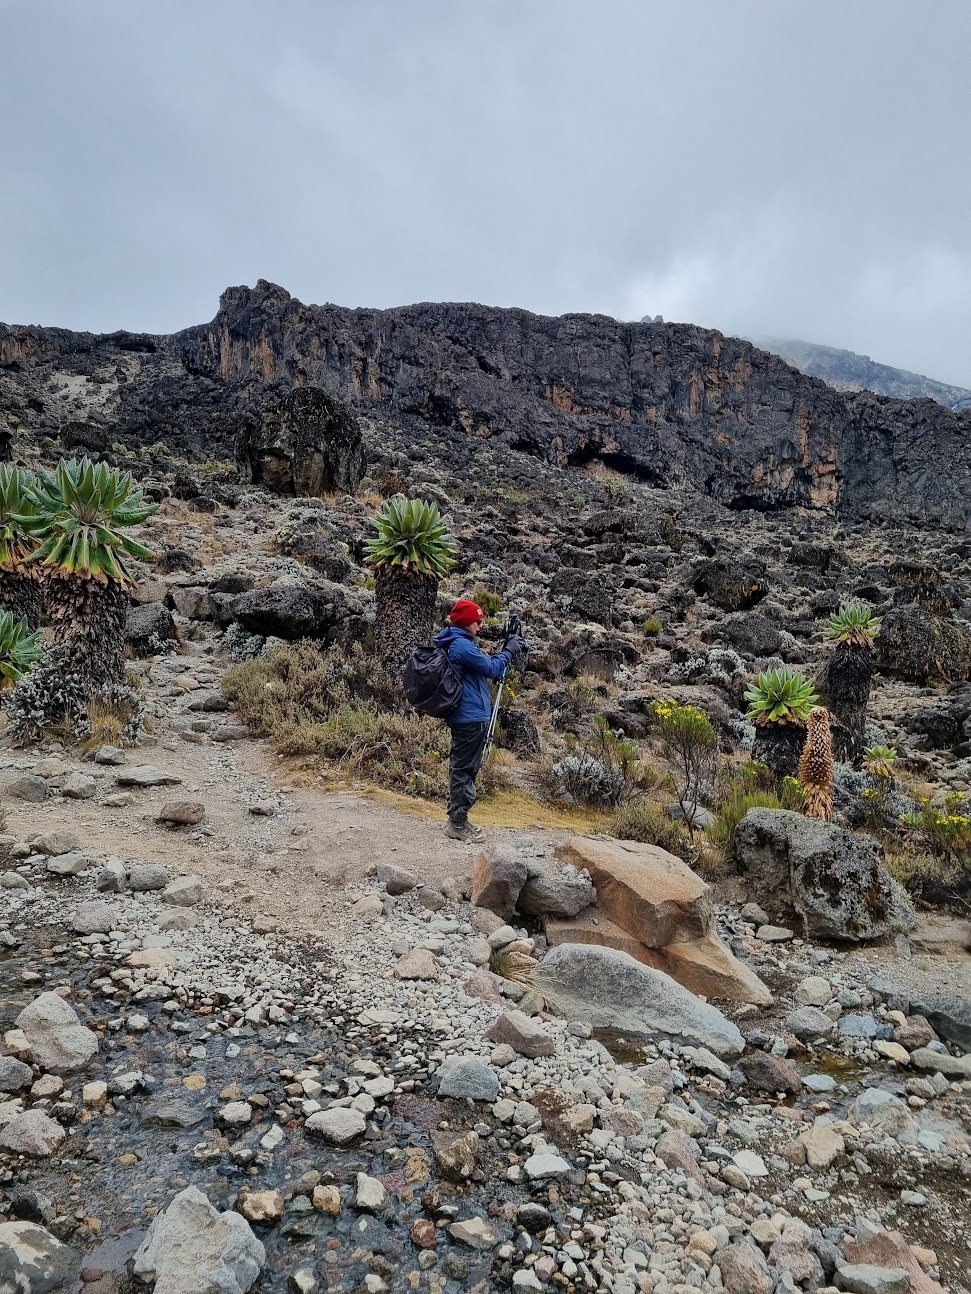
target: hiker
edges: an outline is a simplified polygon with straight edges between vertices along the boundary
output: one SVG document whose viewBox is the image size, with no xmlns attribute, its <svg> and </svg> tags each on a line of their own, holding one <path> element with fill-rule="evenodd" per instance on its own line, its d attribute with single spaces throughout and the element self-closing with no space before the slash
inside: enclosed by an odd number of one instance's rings
<svg viewBox="0 0 971 1294">
<path fill-rule="evenodd" d="M 438 633 L 434 640 L 435 645 L 446 652 L 450 664 L 462 681 L 462 693 L 458 704 L 446 719 L 452 733 L 449 767 L 448 817 L 444 830 L 447 837 L 469 843 L 481 843 L 486 833 L 469 822 L 468 815 L 477 798 L 476 779 L 482 762 L 492 707 L 490 681 L 500 679 L 513 659 L 526 649 L 520 636 L 512 635 L 494 656 L 487 656 L 474 641 L 484 619 L 482 608 L 472 601 L 461 599 L 455 603 L 449 617 L 449 626 Z"/>
</svg>

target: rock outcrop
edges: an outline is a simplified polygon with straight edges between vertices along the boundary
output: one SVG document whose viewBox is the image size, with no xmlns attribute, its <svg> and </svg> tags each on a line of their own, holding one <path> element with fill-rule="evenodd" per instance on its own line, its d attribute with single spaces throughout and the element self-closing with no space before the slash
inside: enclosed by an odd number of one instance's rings
<svg viewBox="0 0 971 1294">
<path fill-rule="evenodd" d="M 444 442 L 490 441 L 562 466 L 598 463 L 654 485 L 689 484 L 731 508 L 770 510 L 795 506 L 834 509 L 850 519 L 894 517 L 944 529 L 967 530 L 971 513 L 971 410 L 953 412 L 930 400 L 896 401 L 865 392 L 845 396 L 743 340 L 688 325 L 622 322 L 602 315 L 544 316 L 471 304 L 422 304 L 382 311 L 303 305 L 280 287 L 260 280 L 255 287 L 228 288 L 213 322 L 162 338 L 120 333 L 103 336 L 57 329 L 0 325 L 0 416 L 31 431 L 57 435 L 66 422 L 88 421 L 111 442 L 149 446 L 158 439 L 208 459 L 233 457 L 238 446 L 251 471 L 269 473 L 275 445 L 283 451 L 279 476 L 286 488 L 303 489 L 304 468 L 343 487 L 358 468 L 354 455 L 316 460 L 286 450 L 293 438 L 294 410 L 285 403 L 297 389 L 316 387 L 355 412 L 379 414 L 429 429 Z M 72 374 L 92 379 L 69 406 L 53 377 Z"/>
<path fill-rule="evenodd" d="M 244 428 L 237 445 L 237 456 L 248 479 L 278 493 L 309 497 L 319 497 L 335 491 L 354 493 L 364 473 L 365 459 L 361 430 L 357 420 L 346 406 L 316 387 L 297 387 L 291 394 Z"/>
<path fill-rule="evenodd" d="M 965 680 L 971 677 L 971 635 L 950 620 L 918 606 L 905 606 L 892 611 L 884 618 L 877 642 L 877 661 L 881 670 L 914 682 L 942 681 L 951 682 Z"/>
<path fill-rule="evenodd" d="M 589 873 L 597 894 L 597 905 L 563 919 L 546 920 L 547 939 L 554 945 L 569 943 L 594 944 L 624 952 L 643 964 L 666 973 L 691 991 L 713 997 L 765 1005 L 773 1001 L 769 991 L 756 975 L 734 956 L 715 931 L 710 887 L 680 859 L 658 847 L 631 841 L 571 837 L 557 849 L 558 857 Z"/>
<path fill-rule="evenodd" d="M 880 846 L 875 839 L 785 810 L 750 809 L 736 829 L 735 848 L 740 870 L 746 875 L 759 903 L 773 918 L 786 921 L 801 919 L 807 936 L 851 942 L 864 942 L 913 928 L 917 920 L 904 891 L 893 882 L 880 857 Z"/>
</svg>

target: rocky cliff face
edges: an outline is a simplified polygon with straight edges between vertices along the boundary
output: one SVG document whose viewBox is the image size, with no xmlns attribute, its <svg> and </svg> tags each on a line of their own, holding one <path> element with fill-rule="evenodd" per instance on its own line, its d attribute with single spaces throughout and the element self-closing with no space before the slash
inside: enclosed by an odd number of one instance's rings
<svg viewBox="0 0 971 1294">
<path fill-rule="evenodd" d="M 84 444 L 79 422 L 94 441 L 148 444 L 157 440 L 213 458 L 232 457 L 239 432 L 296 386 L 319 386 L 364 414 L 393 418 L 471 453 L 479 442 L 560 465 L 580 467 L 596 461 L 650 484 L 692 486 L 730 507 L 770 510 L 795 506 L 832 509 L 851 519 L 894 517 L 929 526 L 965 531 L 971 523 L 971 411 L 953 412 L 930 400 L 900 401 L 841 393 L 744 341 L 683 324 L 626 324 L 604 316 L 570 315 L 554 318 L 470 304 L 423 304 L 381 311 L 304 305 L 275 285 L 260 281 L 255 288 L 229 288 L 213 322 L 165 337 L 118 333 L 100 337 L 54 329 L 0 326 L 0 413 L 39 433 L 58 433 L 71 421 L 75 444 Z"/>
</svg>

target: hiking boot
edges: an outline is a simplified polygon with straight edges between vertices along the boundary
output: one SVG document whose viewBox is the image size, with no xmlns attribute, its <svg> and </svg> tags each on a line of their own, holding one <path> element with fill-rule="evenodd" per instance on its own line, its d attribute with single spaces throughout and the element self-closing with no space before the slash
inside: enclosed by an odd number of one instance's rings
<svg viewBox="0 0 971 1294">
<path fill-rule="evenodd" d="M 449 818 L 444 827 L 444 832 L 446 836 L 464 843 L 477 844 L 484 842 L 487 834 L 480 828 L 468 822 L 463 825 L 454 824 Z"/>
</svg>

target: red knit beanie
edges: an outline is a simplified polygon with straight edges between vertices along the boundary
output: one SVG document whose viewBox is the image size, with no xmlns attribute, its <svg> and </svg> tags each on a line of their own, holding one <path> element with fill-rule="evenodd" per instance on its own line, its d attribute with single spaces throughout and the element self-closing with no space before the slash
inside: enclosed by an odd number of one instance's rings
<svg viewBox="0 0 971 1294">
<path fill-rule="evenodd" d="M 484 614 L 481 607 L 470 600 L 460 599 L 455 604 L 449 616 L 450 623 L 459 628 L 466 628 L 484 619 Z"/>
</svg>

